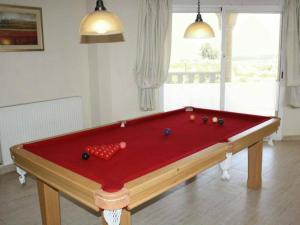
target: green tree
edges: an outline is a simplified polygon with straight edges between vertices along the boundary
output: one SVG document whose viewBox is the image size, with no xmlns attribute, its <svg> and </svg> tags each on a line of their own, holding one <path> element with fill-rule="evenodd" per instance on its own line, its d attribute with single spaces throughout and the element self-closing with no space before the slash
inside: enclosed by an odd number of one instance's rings
<svg viewBox="0 0 300 225">
<path fill-rule="evenodd" d="M 200 54 L 204 60 L 205 59 L 213 60 L 218 58 L 218 50 L 212 47 L 211 44 L 207 43 L 206 43 L 202 45 L 200 49 Z"/>
</svg>

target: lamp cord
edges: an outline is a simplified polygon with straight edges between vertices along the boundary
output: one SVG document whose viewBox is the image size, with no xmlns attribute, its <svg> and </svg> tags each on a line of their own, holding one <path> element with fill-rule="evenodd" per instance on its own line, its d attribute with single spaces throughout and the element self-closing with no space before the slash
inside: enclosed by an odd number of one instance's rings
<svg viewBox="0 0 300 225">
<path fill-rule="evenodd" d="M 198 0 L 198 7 L 197 16 L 195 22 L 203 22 L 202 15 L 201 17 L 200 10 L 200 0 Z"/>
</svg>

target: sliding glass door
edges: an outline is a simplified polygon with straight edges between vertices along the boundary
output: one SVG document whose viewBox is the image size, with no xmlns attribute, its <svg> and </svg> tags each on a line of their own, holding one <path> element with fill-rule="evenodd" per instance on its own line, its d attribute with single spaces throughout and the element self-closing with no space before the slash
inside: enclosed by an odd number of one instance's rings
<svg viewBox="0 0 300 225">
<path fill-rule="evenodd" d="M 212 13 L 202 13 L 204 20 L 212 26 L 216 34 L 216 38 L 198 40 L 184 39 L 183 35 L 186 28 L 194 19 L 195 13 L 173 13 L 173 20 L 172 43 L 171 61 L 168 78 L 163 88 L 163 96 L 164 110 L 169 110 L 189 105 L 193 106 L 216 109 L 224 109 L 230 111 L 266 115 L 275 115 L 277 110 L 279 66 L 280 20 L 281 17 L 279 13 L 242 13 L 220 10 L 220 12 Z"/>
<path fill-rule="evenodd" d="M 194 106 L 208 108 L 218 109 L 220 104 L 220 92 L 221 58 L 221 33 L 220 14 L 216 13 L 202 13 L 203 19 L 211 25 L 215 32 L 216 37 L 212 39 L 206 39 L 202 41 L 191 39 L 185 39 L 183 37 L 185 30 L 195 19 L 195 13 L 173 13 L 172 41 L 171 59 L 168 79 L 164 86 L 164 110 L 169 110 L 185 106 Z"/>
<path fill-rule="evenodd" d="M 226 50 L 225 54 L 227 58 L 225 68 L 225 110 L 264 115 L 270 115 L 274 116 L 277 109 L 278 84 L 279 62 L 279 48 L 280 26 L 280 14 L 244 13 L 230 13 L 227 18 L 228 24 L 226 35 Z"/>
</svg>

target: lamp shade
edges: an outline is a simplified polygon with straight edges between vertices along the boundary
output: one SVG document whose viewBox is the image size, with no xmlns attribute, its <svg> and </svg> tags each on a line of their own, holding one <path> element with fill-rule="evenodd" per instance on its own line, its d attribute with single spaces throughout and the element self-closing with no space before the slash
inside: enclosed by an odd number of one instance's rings
<svg viewBox="0 0 300 225">
<path fill-rule="evenodd" d="M 103 35 L 122 34 L 123 32 L 123 27 L 118 17 L 112 13 L 108 11 L 104 10 L 99 10 L 91 13 L 84 17 L 80 25 L 80 34 L 88 36 L 89 35 Z"/>
<path fill-rule="evenodd" d="M 188 27 L 185 32 L 184 37 L 187 38 L 193 38 L 197 39 L 198 38 L 210 38 L 215 37 L 214 31 L 213 30 L 210 25 L 203 21 L 197 21 L 188 26 Z"/>
</svg>

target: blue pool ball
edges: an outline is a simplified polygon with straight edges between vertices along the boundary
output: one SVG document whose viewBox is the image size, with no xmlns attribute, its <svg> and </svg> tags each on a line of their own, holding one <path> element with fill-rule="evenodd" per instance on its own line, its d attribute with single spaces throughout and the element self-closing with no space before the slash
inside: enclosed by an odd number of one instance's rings
<svg viewBox="0 0 300 225">
<path fill-rule="evenodd" d="M 163 132 L 163 133 L 165 136 L 169 136 L 172 132 L 170 128 L 165 128 Z"/>
</svg>

